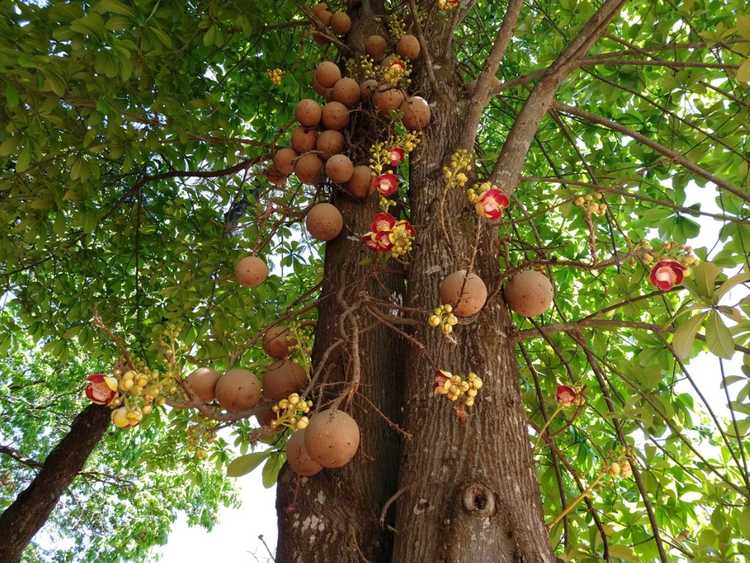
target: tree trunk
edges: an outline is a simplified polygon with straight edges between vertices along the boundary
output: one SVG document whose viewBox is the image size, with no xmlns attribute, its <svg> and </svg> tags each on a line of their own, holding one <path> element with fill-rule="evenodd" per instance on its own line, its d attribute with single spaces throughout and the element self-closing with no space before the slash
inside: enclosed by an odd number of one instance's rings
<svg viewBox="0 0 750 563">
<path fill-rule="evenodd" d="M 320 383 L 324 383 L 324 400 L 334 399 L 346 390 L 354 371 L 359 371 L 360 381 L 352 402 L 344 401 L 339 408 L 346 410 L 357 420 L 361 433 L 360 449 L 352 462 L 341 469 L 325 470 L 310 478 L 298 478 L 286 467 L 279 479 L 277 502 L 279 537 L 276 562 L 299 561 L 384 561 L 390 558 L 392 536 L 380 524 L 380 510 L 393 493 L 397 482 L 400 438 L 383 416 L 397 423 L 400 417 L 403 374 L 402 353 L 403 346 L 396 336 L 366 314 L 360 302 L 365 295 L 385 300 L 399 299 L 403 292 L 403 271 L 393 262 L 378 265 L 356 235 L 367 231 L 378 208 L 378 198 L 372 197 L 364 203 L 342 194 L 335 196 L 335 203 L 345 220 L 344 233 L 326 245 L 324 281 L 313 353 L 313 372 L 325 361 Z M 353 16 L 354 26 L 348 38 L 349 43 L 362 49 L 366 35 L 382 30 L 381 25 L 371 17 Z M 363 114 L 352 113 L 351 139 L 378 139 L 377 124 L 372 122 Z M 352 142 L 351 157 L 355 164 L 367 164 L 369 156 L 369 141 Z M 326 357 L 328 351 L 340 340 L 344 341 Z M 369 3 L 370 8 L 377 10 L 377 3 Z M 374 410 L 374 404 L 383 414 Z"/>
<path fill-rule="evenodd" d="M 4 563 L 12 563 L 20 560 L 23 551 L 36 533 L 45 523 L 61 496 L 82 469 L 87 459 L 109 426 L 111 410 L 104 406 L 90 405 L 76 417 L 68 433 L 49 454 L 34 480 L 0 516 L 0 560 Z"/>
<path fill-rule="evenodd" d="M 399 486 L 404 491 L 398 503 L 394 561 L 554 561 L 542 517 L 539 491 L 529 444 L 528 427 L 519 388 L 510 314 L 502 298 L 499 264 L 500 249 L 497 228 L 479 222 L 462 189 L 447 190 L 441 179 L 441 166 L 457 148 L 466 108 L 462 85 L 452 75 L 452 65 L 443 61 L 437 77 L 448 93 L 440 100 L 436 95 L 432 121 L 412 162 L 410 211 L 418 232 L 408 275 L 407 306 L 429 311 L 439 304 L 438 286 L 444 277 L 457 270 L 470 268 L 477 228 L 481 229 L 473 270 L 484 280 L 488 290 L 488 301 L 476 319 L 457 328 L 453 344 L 438 331 L 424 326 L 414 336 L 426 345 L 424 351 L 411 346 L 406 359 L 405 429 L 414 436 L 403 451 Z M 436 368 L 464 375 L 473 370 L 484 382 L 474 407 L 466 408 L 466 418 L 458 416 L 447 399 L 433 395 Z M 417 83 L 422 91 L 429 92 L 429 83 L 424 79 Z"/>
</svg>

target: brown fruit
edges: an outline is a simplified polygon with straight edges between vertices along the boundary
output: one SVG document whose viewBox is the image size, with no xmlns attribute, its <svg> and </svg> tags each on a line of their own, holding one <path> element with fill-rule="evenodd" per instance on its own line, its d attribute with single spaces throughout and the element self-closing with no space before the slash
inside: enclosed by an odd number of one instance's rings
<svg viewBox="0 0 750 563">
<path fill-rule="evenodd" d="M 342 77 L 340 69 L 335 63 L 329 61 L 325 61 L 318 64 L 315 70 L 314 78 L 323 88 L 332 88 L 338 80 Z"/>
<path fill-rule="evenodd" d="M 333 88 L 332 95 L 333 100 L 337 101 L 348 107 L 352 107 L 359 102 L 361 93 L 359 84 L 354 80 L 350 78 L 342 78 L 336 82 Z"/>
<path fill-rule="evenodd" d="M 352 26 L 352 22 L 349 16 L 344 12 L 338 11 L 333 14 L 330 23 L 331 28 L 338 34 L 346 34 L 350 31 Z"/>
<path fill-rule="evenodd" d="M 328 130 L 321 133 L 318 137 L 316 145 L 317 150 L 321 152 L 321 156 L 326 159 L 343 151 L 345 143 L 345 138 L 341 132 L 333 130 Z"/>
<path fill-rule="evenodd" d="M 246 287 L 254 288 L 260 285 L 267 278 L 268 270 L 266 263 L 256 256 L 246 256 L 237 262 L 234 269 L 235 277 L 237 282 Z"/>
<path fill-rule="evenodd" d="M 377 62 L 381 61 L 385 56 L 387 45 L 385 38 L 379 35 L 370 35 L 366 40 L 365 47 L 368 54 Z"/>
<path fill-rule="evenodd" d="M 284 359 L 289 356 L 290 352 L 296 341 L 288 328 L 281 326 L 273 326 L 266 331 L 263 340 L 263 347 L 265 352 L 274 359 Z"/>
<path fill-rule="evenodd" d="M 282 174 L 272 165 L 266 170 L 265 174 L 268 180 L 273 184 L 277 186 L 284 186 L 287 181 L 287 176 Z"/>
<path fill-rule="evenodd" d="M 282 360 L 271 365 L 266 371 L 263 377 L 263 396 L 267 399 L 274 401 L 278 401 L 287 397 L 292 393 L 302 390 L 307 383 L 308 379 L 304 368 L 293 362 L 286 360 Z"/>
<path fill-rule="evenodd" d="M 338 410 L 324 410 L 313 415 L 310 420 L 309 426 L 305 429 L 304 444 L 311 458 L 322 466 L 328 468 L 337 468 L 346 465 L 356 454 L 360 441 L 360 432 L 357 422 L 345 412 Z"/>
<path fill-rule="evenodd" d="M 314 185 L 320 182 L 322 178 L 322 174 L 323 162 L 315 153 L 306 153 L 297 159 L 295 166 L 294 172 L 303 183 Z"/>
<path fill-rule="evenodd" d="M 362 99 L 369 100 L 378 87 L 378 82 L 373 79 L 368 79 L 363 82 L 360 86 L 360 90 Z"/>
<path fill-rule="evenodd" d="M 317 127 L 321 119 L 322 110 L 319 104 L 313 100 L 309 99 L 303 99 L 297 104 L 295 112 L 295 117 L 300 124 L 306 127 Z"/>
<path fill-rule="evenodd" d="M 369 166 L 364 165 L 360 165 L 353 168 L 352 176 L 347 185 L 348 191 L 355 197 L 363 199 L 369 196 L 372 192 L 373 188 L 372 183 L 373 175 Z"/>
<path fill-rule="evenodd" d="M 444 304 L 449 304 L 453 306 L 455 315 L 461 317 L 468 317 L 476 314 L 481 310 L 485 303 L 487 298 L 487 289 L 483 281 L 476 274 L 472 273 L 467 276 L 465 270 L 459 270 L 446 277 L 441 283 L 439 287 L 440 300 Z"/>
<path fill-rule="evenodd" d="M 313 6 L 312 10 L 314 15 L 320 19 L 320 14 L 328 10 L 328 6 L 326 3 L 322 2 Z"/>
<path fill-rule="evenodd" d="M 277 151 L 274 156 L 273 161 L 275 168 L 281 173 L 287 176 L 294 171 L 294 162 L 298 155 L 292 148 L 282 148 Z"/>
<path fill-rule="evenodd" d="M 405 58 L 413 60 L 417 59 L 420 53 L 421 49 L 419 41 L 414 35 L 406 34 L 399 39 L 396 50 L 397 50 L 398 54 Z"/>
<path fill-rule="evenodd" d="M 322 470 L 322 466 L 311 458 L 305 446 L 305 438 L 306 428 L 293 433 L 286 444 L 287 461 L 292 471 L 301 476 L 309 477 L 318 473 Z"/>
<path fill-rule="evenodd" d="M 374 106 L 379 111 L 386 112 L 398 109 L 405 101 L 405 94 L 400 89 L 387 86 L 383 86 L 378 88 L 372 96 Z"/>
<path fill-rule="evenodd" d="M 211 402 L 215 396 L 214 390 L 216 383 L 220 376 L 218 372 L 210 368 L 198 368 L 191 373 L 187 378 L 187 384 L 198 397 L 205 403 Z"/>
<path fill-rule="evenodd" d="M 329 26 L 332 19 L 333 13 L 327 9 L 322 9 L 314 12 L 316 16 L 321 22 L 325 26 Z"/>
<path fill-rule="evenodd" d="M 401 110 L 403 113 L 402 121 L 405 127 L 410 130 L 421 130 L 429 124 L 431 116 L 431 111 L 427 102 L 424 98 L 417 96 L 408 98 L 402 105 Z"/>
<path fill-rule="evenodd" d="M 292 148 L 299 154 L 301 154 L 315 149 L 317 138 L 317 131 L 310 129 L 310 130 L 300 127 L 296 127 L 292 132 L 291 140 Z"/>
<path fill-rule="evenodd" d="M 543 274 L 534 270 L 525 270 L 514 275 L 504 289 L 505 299 L 512 310 L 521 315 L 528 317 L 539 315 L 549 309 L 552 303 L 554 295 L 554 289 L 549 279 Z"/>
<path fill-rule="evenodd" d="M 239 368 L 229 369 L 223 376 L 218 379 L 215 389 L 216 398 L 222 407 L 230 412 L 241 412 L 251 409 L 259 402 L 261 395 L 261 386 L 257 379 L 250 371 Z"/>
<path fill-rule="evenodd" d="M 306 226 L 308 231 L 313 238 L 322 241 L 328 241 L 337 237 L 343 228 L 343 218 L 340 212 L 335 206 L 328 203 L 319 203 L 311 208 L 306 217 Z"/>
<path fill-rule="evenodd" d="M 333 155 L 326 163 L 325 168 L 327 176 L 334 182 L 340 184 L 346 183 L 351 179 L 353 172 L 353 164 L 349 158 L 342 154 Z"/>
<path fill-rule="evenodd" d="M 313 31 L 313 35 L 312 36 L 314 41 L 319 45 L 325 45 L 331 42 L 331 40 L 327 37 L 321 33 L 317 31 Z"/>
<path fill-rule="evenodd" d="M 340 130 L 345 128 L 349 123 L 349 109 L 343 104 L 337 101 L 328 102 L 323 108 L 322 113 L 322 120 L 323 126 L 327 129 Z"/>
<path fill-rule="evenodd" d="M 272 410 L 272 403 L 268 402 L 261 402 L 256 408 L 255 416 L 257 421 L 261 426 L 270 427 L 275 415 Z"/>
<path fill-rule="evenodd" d="M 322 97 L 326 97 L 328 92 L 332 89 L 326 88 L 319 84 L 315 78 L 313 78 L 312 85 L 312 87 L 315 92 Z"/>
</svg>

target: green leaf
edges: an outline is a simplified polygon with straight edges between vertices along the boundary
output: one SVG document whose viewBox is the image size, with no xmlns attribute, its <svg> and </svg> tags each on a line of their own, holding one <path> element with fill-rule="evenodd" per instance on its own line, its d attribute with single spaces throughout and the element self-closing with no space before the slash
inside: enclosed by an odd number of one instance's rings
<svg viewBox="0 0 750 563">
<path fill-rule="evenodd" d="M 684 359 L 690 354 L 698 331 L 707 314 L 705 311 L 697 314 L 683 322 L 679 325 L 674 334 L 672 342 L 673 349 L 679 358 Z"/>
<path fill-rule="evenodd" d="M 0 156 L 6 156 L 14 152 L 17 146 L 18 142 L 18 137 L 9 137 L 3 141 L 0 145 Z"/>
<path fill-rule="evenodd" d="M 750 40 L 750 16 L 748 15 L 737 16 L 736 28 L 738 33 L 744 38 Z"/>
<path fill-rule="evenodd" d="M 9 81 L 5 86 L 5 94 L 8 108 L 13 109 L 18 106 L 20 101 L 18 92 Z"/>
<path fill-rule="evenodd" d="M 716 302 L 719 302 L 724 295 L 734 287 L 749 280 L 750 280 L 750 272 L 744 272 L 746 273 L 741 273 L 734 276 L 725 281 L 719 288 L 716 293 Z"/>
<path fill-rule="evenodd" d="M 628 561 L 639 561 L 640 559 L 630 547 L 624 546 L 618 546 L 609 546 L 609 552 L 610 556 Z"/>
<path fill-rule="evenodd" d="M 102 0 L 96 5 L 95 9 L 100 12 L 110 12 L 125 16 L 133 17 L 134 13 L 128 6 L 117 0 Z"/>
<path fill-rule="evenodd" d="M 734 353 L 734 342 L 731 333 L 722 320 L 719 314 L 711 310 L 706 325 L 706 343 L 710 351 L 721 358 L 730 359 Z"/>
<path fill-rule="evenodd" d="M 161 29 L 152 26 L 150 29 L 165 46 L 172 49 L 173 43 L 171 37 Z"/>
<path fill-rule="evenodd" d="M 244 455 L 233 460 L 227 467 L 227 475 L 230 477 L 239 477 L 251 472 L 261 464 L 271 454 L 271 450 L 267 450 L 260 452 L 255 452 Z"/>
<path fill-rule="evenodd" d="M 747 83 L 750 82 L 750 59 L 746 59 L 739 67 L 736 74 L 736 78 L 738 81 Z"/>
<path fill-rule="evenodd" d="M 278 475 L 286 460 L 286 455 L 282 452 L 276 452 L 268 458 L 263 468 L 262 477 L 263 486 L 266 488 L 272 488 L 277 481 Z"/>
<path fill-rule="evenodd" d="M 30 145 L 26 144 L 20 153 L 17 161 L 16 162 L 16 172 L 22 172 L 26 171 L 29 167 L 31 162 L 32 154 Z"/>
<path fill-rule="evenodd" d="M 710 300 L 713 298 L 715 289 L 715 281 L 721 270 L 719 267 L 709 262 L 702 262 L 692 268 L 692 276 L 697 290 L 700 296 Z"/>
</svg>

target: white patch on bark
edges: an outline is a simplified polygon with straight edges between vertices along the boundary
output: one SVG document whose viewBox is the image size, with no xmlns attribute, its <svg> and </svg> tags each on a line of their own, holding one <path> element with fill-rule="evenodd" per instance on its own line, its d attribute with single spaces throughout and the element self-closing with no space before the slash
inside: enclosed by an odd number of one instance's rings
<svg viewBox="0 0 750 563">
<path fill-rule="evenodd" d="M 425 512 L 426 508 L 430 505 L 426 498 L 419 498 L 416 504 L 414 505 L 413 512 L 415 515 L 419 515 Z"/>
<path fill-rule="evenodd" d="M 321 489 L 316 497 L 316 502 L 322 505 L 326 502 L 326 497 L 323 491 Z"/>
</svg>

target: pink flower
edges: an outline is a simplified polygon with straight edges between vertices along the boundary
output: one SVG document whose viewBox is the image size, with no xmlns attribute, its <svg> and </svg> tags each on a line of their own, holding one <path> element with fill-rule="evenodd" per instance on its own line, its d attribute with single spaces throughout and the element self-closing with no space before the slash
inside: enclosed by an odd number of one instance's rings
<svg viewBox="0 0 750 563">
<path fill-rule="evenodd" d="M 85 392 L 88 399 L 92 402 L 99 405 L 107 405 L 113 401 L 117 395 L 116 390 L 117 388 L 116 381 L 111 381 L 115 378 L 110 378 L 101 373 L 94 373 L 87 377 L 88 383 Z"/>
<path fill-rule="evenodd" d="M 387 173 L 374 178 L 372 186 L 384 197 L 388 197 L 396 193 L 398 186 L 398 178 L 392 173 Z"/>
<path fill-rule="evenodd" d="M 676 285 L 681 284 L 684 278 L 685 266 L 675 260 L 669 259 L 658 261 L 653 267 L 650 276 L 650 281 L 653 286 L 662 291 L 667 291 Z"/>
<path fill-rule="evenodd" d="M 493 187 L 480 195 L 475 205 L 475 210 L 480 216 L 492 221 L 497 221 L 502 217 L 504 209 L 508 207 L 509 203 L 508 197 L 499 189 Z"/>
<path fill-rule="evenodd" d="M 390 239 L 390 230 L 386 231 L 374 232 L 369 232 L 363 235 L 362 239 L 366 246 L 371 250 L 379 253 L 384 252 L 388 252 L 392 249 L 393 245 Z"/>
<path fill-rule="evenodd" d="M 396 223 L 395 217 L 390 214 L 386 212 L 378 212 L 375 216 L 371 225 L 371 231 L 378 232 L 385 231 L 389 231 L 393 228 Z"/>
<path fill-rule="evenodd" d="M 389 154 L 391 160 L 391 164 L 390 164 L 392 168 L 397 168 L 403 159 L 404 159 L 405 153 L 403 149 L 399 147 L 391 147 Z"/>
<path fill-rule="evenodd" d="M 561 384 L 557 386 L 556 397 L 557 401 L 560 405 L 564 407 L 571 406 L 578 403 L 578 394 L 575 389 L 569 386 Z"/>
</svg>

